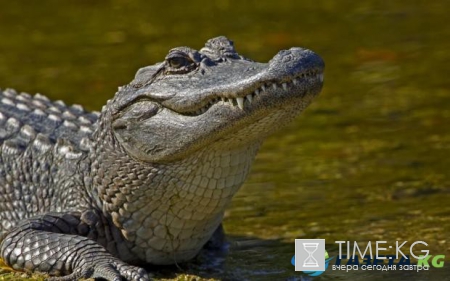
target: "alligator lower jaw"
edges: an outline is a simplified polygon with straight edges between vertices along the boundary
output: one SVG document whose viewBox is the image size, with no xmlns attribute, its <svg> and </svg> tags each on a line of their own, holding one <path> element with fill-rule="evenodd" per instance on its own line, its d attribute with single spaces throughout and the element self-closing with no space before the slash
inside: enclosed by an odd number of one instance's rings
<svg viewBox="0 0 450 281">
<path fill-rule="evenodd" d="M 278 91 L 282 91 L 286 93 L 301 90 L 303 96 L 308 90 L 307 88 L 301 89 L 304 84 L 312 85 L 323 84 L 323 72 L 317 71 L 311 71 L 309 72 L 299 74 L 289 79 L 285 79 L 281 81 L 268 81 L 259 83 L 245 91 L 234 95 L 222 94 L 224 95 L 218 95 L 211 99 L 203 106 L 195 110 L 184 112 L 175 111 L 179 114 L 189 116 L 198 116 L 208 111 L 211 107 L 215 105 L 228 106 L 232 108 L 237 108 L 243 111 L 252 107 L 253 103 L 267 94 Z"/>
</svg>

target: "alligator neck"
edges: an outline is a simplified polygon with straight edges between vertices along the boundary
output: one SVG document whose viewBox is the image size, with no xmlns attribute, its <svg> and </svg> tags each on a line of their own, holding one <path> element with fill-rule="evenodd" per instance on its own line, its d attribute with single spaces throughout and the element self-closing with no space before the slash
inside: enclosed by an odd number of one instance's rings
<svg viewBox="0 0 450 281">
<path fill-rule="evenodd" d="M 219 142 L 206 148 L 200 150 L 181 160 L 170 163 L 148 163 L 130 158 L 104 126 L 100 125 L 95 137 L 101 141 L 96 144 L 91 174 L 94 178 L 93 194 L 97 196 L 95 200 L 105 215 L 110 217 L 113 223 L 134 246 L 131 250 L 142 259 L 152 263 L 170 263 L 186 261 L 195 256 L 221 222 L 224 210 L 246 178 L 261 142 L 256 142 L 233 148 L 223 147 L 223 143 Z"/>
</svg>

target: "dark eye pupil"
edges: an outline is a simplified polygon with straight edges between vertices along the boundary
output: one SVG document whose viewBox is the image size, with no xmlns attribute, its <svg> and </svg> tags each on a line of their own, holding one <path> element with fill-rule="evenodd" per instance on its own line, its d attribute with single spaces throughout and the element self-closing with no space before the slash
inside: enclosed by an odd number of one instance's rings
<svg viewBox="0 0 450 281">
<path fill-rule="evenodd" d="M 181 57 L 173 57 L 175 58 L 171 58 L 169 61 L 171 67 L 178 68 L 186 65 L 187 64 L 187 60 L 185 58 Z"/>
</svg>

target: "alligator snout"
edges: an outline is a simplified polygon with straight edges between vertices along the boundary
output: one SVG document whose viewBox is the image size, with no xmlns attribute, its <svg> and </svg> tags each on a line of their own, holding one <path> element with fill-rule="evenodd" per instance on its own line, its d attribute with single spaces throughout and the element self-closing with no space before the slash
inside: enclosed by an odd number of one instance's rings
<svg viewBox="0 0 450 281">
<path fill-rule="evenodd" d="M 294 47 L 288 50 L 283 50 L 277 53 L 269 62 L 269 71 L 276 71 L 277 73 L 284 72 L 285 75 L 291 75 L 295 76 L 299 73 L 307 71 L 307 70 L 321 73 L 324 69 L 325 64 L 321 57 L 312 51 L 311 50 L 297 47 Z"/>
</svg>

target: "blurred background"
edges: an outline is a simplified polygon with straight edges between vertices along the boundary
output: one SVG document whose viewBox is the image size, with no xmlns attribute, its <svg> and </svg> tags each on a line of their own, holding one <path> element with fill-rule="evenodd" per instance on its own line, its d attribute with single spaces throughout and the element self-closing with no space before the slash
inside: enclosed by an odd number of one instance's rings
<svg viewBox="0 0 450 281">
<path fill-rule="evenodd" d="M 116 91 L 118 86 L 128 83 L 140 67 L 162 61 L 170 48 L 184 45 L 200 49 L 209 38 L 224 35 L 234 41 L 238 52 L 254 60 L 266 62 L 281 49 L 297 46 L 309 48 L 321 55 L 326 63 L 324 91 L 297 120 L 267 140 L 258 156 L 248 180 L 236 197 L 226 214 L 225 228 L 230 237 L 231 247 L 227 259 L 199 259 L 191 264 L 183 266 L 177 272 L 225 280 L 307 280 L 289 262 L 294 253 L 294 238 L 325 238 L 330 256 L 336 255 L 335 240 L 347 240 L 361 242 L 383 240 L 390 242 L 423 240 L 428 243 L 431 254 L 446 254 L 450 259 L 450 81 L 448 77 L 450 57 L 450 29 L 448 25 L 449 1 L 352 1 L 348 0 L 298 1 L 147 1 L 143 0 L 13 1 L 0 0 L 0 87 L 31 93 L 42 93 L 52 98 L 80 104 L 91 110 L 98 110 Z M 397 280 L 406 276 L 411 280 L 444 280 L 450 271 L 446 267 L 423 273 L 412 272 L 405 275 L 391 272 L 351 273 L 327 272 L 314 280 Z M 173 274 L 160 273 L 163 278 L 176 278 Z"/>
</svg>

